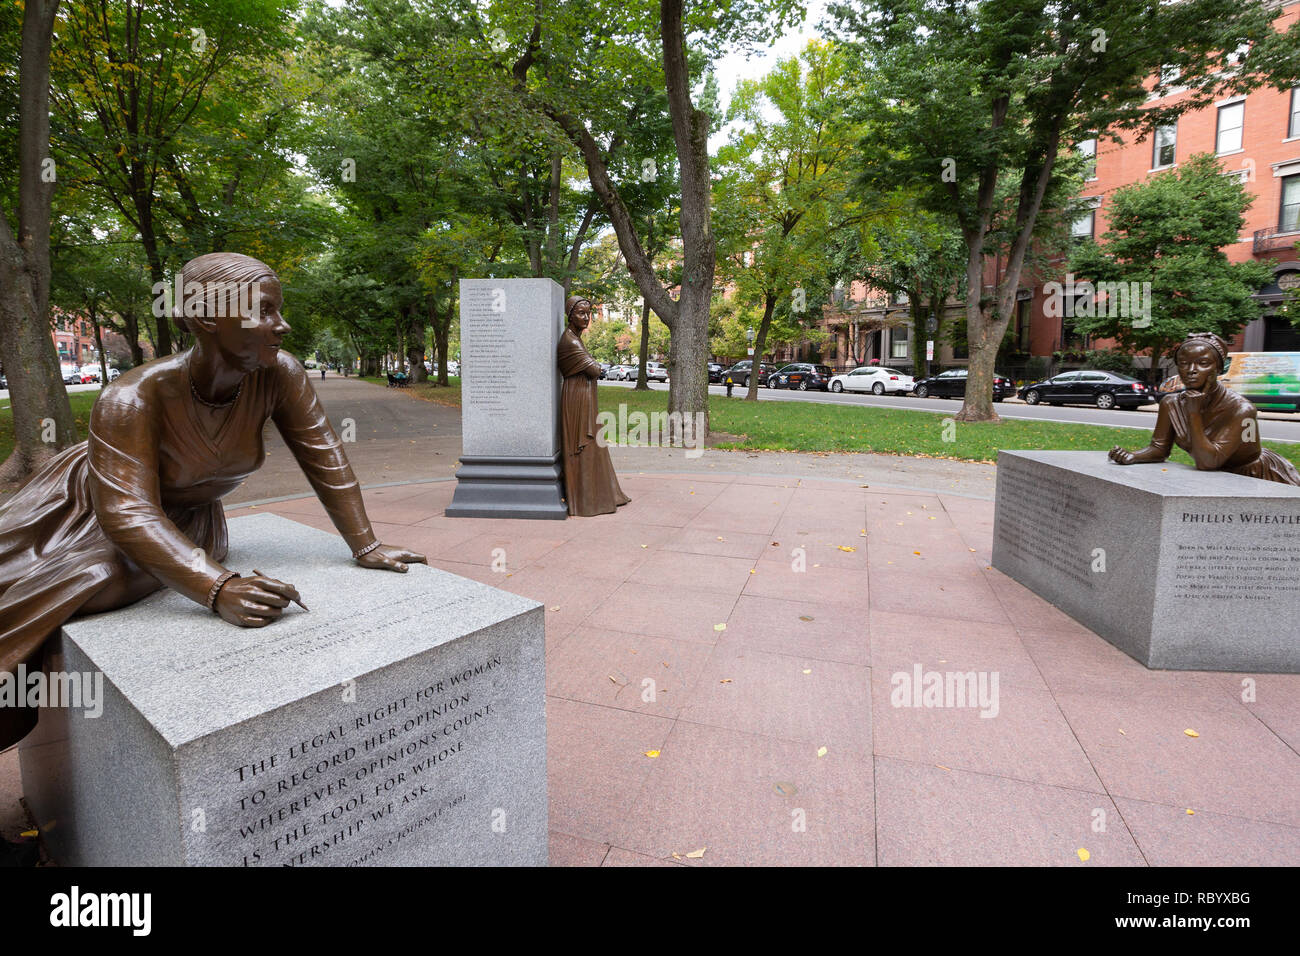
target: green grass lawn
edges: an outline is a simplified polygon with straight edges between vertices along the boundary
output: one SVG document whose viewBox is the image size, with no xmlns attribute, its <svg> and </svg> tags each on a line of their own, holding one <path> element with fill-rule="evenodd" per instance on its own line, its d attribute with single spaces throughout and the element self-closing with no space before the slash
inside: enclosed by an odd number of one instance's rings
<svg viewBox="0 0 1300 956">
<path fill-rule="evenodd" d="M 97 388 L 89 391 L 72 392 L 68 395 L 76 425 L 78 441 L 86 439 L 90 411 L 101 390 Z M 13 423 L 10 408 L 10 399 L 0 399 L 0 461 L 4 460 L 12 452 L 14 445 Z"/>
<path fill-rule="evenodd" d="M 736 436 L 736 440 L 719 442 L 718 447 L 751 450 L 781 450 L 807 452 L 868 452 L 990 462 L 996 460 L 998 450 L 1108 450 L 1116 444 L 1132 449 L 1143 447 L 1151 434 L 1146 430 L 1006 419 L 999 423 L 960 423 L 945 415 L 903 409 L 782 401 L 749 403 L 736 397 L 710 396 L 710 424 L 713 431 Z M 617 413 L 619 404 L 626 403 L 630 412 L 666 411 L 667 392 L 600 388 L 600 410 Z M 1265 446 L 1300 466 L 1300 445 L 1265 441 Z M 1134 412 L 1135 421 L 1154 425 L 1155 417 Z M 1177 449 L 1172 459 L 1191 464 L 1189 456 Z"/>
</svg>

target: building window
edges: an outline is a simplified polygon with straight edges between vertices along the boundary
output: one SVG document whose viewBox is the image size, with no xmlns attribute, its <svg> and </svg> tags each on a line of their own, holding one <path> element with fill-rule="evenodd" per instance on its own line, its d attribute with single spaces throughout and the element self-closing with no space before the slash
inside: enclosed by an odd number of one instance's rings
<svg viewBox="0 0 1300 956">
<path fill-rule="evenodd" d="M 1028 353 L 1030 346 L 1031 301 L 1027 299 L 1021 299 L 1016 306 L 1016 342 L 1018 351 Z"/>
<path fill-rule="evenodd" d="M 1176 124 L 1170 124 L 1156 128 L 1154 138 L 1153 169 L 1160 169 L 1174 165 L 1176 154 Z"/>
<path fill-rule="evenodd" d="M 1087 181 L 1097 179 L 1096 169 L 1097 167 L 1096 156 L 1097 139 L 1092 138 L 1079 142 L 1076 147 L 1077 152 L 1085 159 L 1083 178 Z"/>
<path fill-rule="evenodd" d="M 1300 93 L 1300 86 L 1292 89 L 1291 93 L 1290 116 L 1288 130 L 1288 138 L 1300 136 L 1300 97 L 1297 97 L 1297 93 Z"/>
<path fill-rule="evenodd" d="M 1245 104 L 1244 100 L 1219 107 L 1217 119 L 1216 146 L 1216 152 L 1221 155 L 1225 153 L 1241 150 L 1243 140 L 1244 110 Z"/>
<path fill-rule="evenodd" d="M 1279 230 L 1283 232 L 1300 231 L 1300 173 L 1282 178 L 1282 187 L 1281 206 L 1279 220 Z"/>
<path fill-rule="evenodd" d="M 1226 66 L 1231 67 L 1235 67 L 1240 65 L 1247 55 L 1250 49 L 1250 43 L 1242 43 L 1231 52 L 1226 55 L 1225 60 Z"/>
<path fill-rule="evenodd" d="M 1175 85 L 1181 74 L 1181 69 L 1176 65 L 1162 65 L 1160 75 L 1159 85 L 1162 87 L 1169 87 Z"/>
<path fill-rule="evenodd" d="M 1095 209 L 1089 209 L 1084 212 L 1073 221 L 1071 228 L 1071 239 L 1077 241 L 1094 239 Z"/>
<path fill-rule="evenodd" d="M 909 355 L 909 331 L 905 326 L 892 330 L 890 338 L 890 355 L 891 359 L 906 359 Z"/>
</svg>

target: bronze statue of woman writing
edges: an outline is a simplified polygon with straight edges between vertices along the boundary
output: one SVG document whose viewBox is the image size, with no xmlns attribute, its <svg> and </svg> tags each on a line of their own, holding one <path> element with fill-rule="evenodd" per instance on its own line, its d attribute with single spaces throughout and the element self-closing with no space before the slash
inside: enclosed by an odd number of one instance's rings
<svg viewBox="0 0 1300 956">
<path fill-rule="evenodd" d="M 274 272 L 256 259 L 232 253 L 215 253 L 192 260 L 182 271 L 183 297 L 175 306 L 176 323 L 195 337 L 194 347 L 135 368 L 104 388 L 91 413 L 88 440 L 59 454 L 0 509 L 0 671 L 41 668 L 43 642 L 71 617 L 119 608 L 167 586 L 241 627 L 264 627 L 300 596 L 293 585 L 258 573 L 242 575 L 226 567 L 227 529 L 221 501 L 264 462 L 263 425 L 273 421 L 354 557 L 364 567 L 406 571 L 408 562 L 424 562 L 422 554 L 379 543 L 370 527 L 356 478 L 301 363 L 279 347 L 290 328 L 281 316 L 282 292 Z M 34 726 L 37 712 L 27 707 L 0 708 L 0 749 L 15 743 Z M 213 307 L 212 289 L 252 291 L 232 298 L 252 304 L 248 315 Z"/>
</svg>

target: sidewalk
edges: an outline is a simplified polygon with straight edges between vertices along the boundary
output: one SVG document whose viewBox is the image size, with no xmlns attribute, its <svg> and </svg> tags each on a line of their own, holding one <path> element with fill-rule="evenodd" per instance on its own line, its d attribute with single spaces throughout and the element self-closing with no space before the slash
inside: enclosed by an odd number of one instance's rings
<svg viewBox="0 0 1300 956">
<path fill-rule="evenodd" d="M 546 605 L 551 858 L 554 865 L 834 865 L 865 864 L 1180 865 L 1291 864 L 1300 854 L 1300 676 L 1149 671 L 991 567 L 992 467 L 929 460 L 811 461 L 713 453 L 689 462 L 647 449 L 614 449 L 621 482 L 633 501 L 614 515 L 553 521 L 449 519 L 442 514 L 455 488 L 450 479 L 389 484 L 365 491 L 368 511 L 382 540 L 422 550 L 437 567 L 539 600 Z M 984 674 L 988 693 L 980 706 L 925 707 L 894 688 L 917 670 Z M 16 750 L 0 755 L 0 830 L 11 837 L 23 827 Z M 311 495 L 252 507 L 230 505 L 230 517 L 268 510 L 331 531 L 319 502 Z M 871 468 L 840 480 L 801 477 L 800 468 Z M 693 474 L 650 474 L 654 466 L 689 468 Z M 494 549 L 504 550 L 506 572 L 493 572 Z M 1241 701 L 1246 678 L 1254 680 L 1255 701 Z"/>
<path fill-rule="evenodd" d="M 382 539 L 424 550 L 434 565 L 546 603 L 552 863 L 591 865 L 885 864 L 1172 865 L 1291 864 L 1300 852 L 1300 677 L 1149 671 L 990 566 L 993 502 L 911 489 L 859 487 L 858 483 L 728 474 L 622 475 L 619 479 L 634 501 L 614 515 L 557 522 L 444 518 L 454 482 L 396 485 L 367 492 L 369 512 Z M 924 670 L 998 673 L 997 714 L 986 719 L 973 707 L 936 708 L 892 706 L 893 680 Z M 316 527 L 330 528 L 318 501 L 310 496 L 264 508 Z M 1244 677 L 1255 679 L 1256 703 L 1241 702 Z M 507 572 L 490 570 L 497 548 L 505 550 Z"/>
</svg>

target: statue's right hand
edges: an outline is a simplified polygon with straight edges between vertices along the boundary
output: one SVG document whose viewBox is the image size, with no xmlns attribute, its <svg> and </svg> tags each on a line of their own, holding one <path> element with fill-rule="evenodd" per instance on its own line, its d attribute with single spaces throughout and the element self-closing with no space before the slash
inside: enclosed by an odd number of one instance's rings
<svg viewBox="0 0 1300 956">
<path fill-rule="evenodd" d="M 277 619 L 293 598 L 299 597 L 292 585 L 261 575 L 233 578 L 223 584 L 216 597 L 214 608 L 221 618 L 240 627 L 262 627 Z"/>
</svg>

